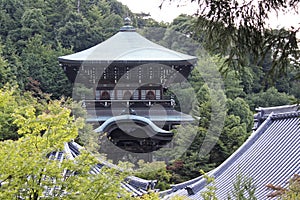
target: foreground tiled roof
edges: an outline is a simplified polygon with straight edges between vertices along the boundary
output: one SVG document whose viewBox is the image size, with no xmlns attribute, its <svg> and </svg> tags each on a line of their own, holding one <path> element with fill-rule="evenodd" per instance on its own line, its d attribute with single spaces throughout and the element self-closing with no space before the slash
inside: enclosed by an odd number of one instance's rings
<svg viewBox="0 0 300 200">
<path fill-rule="evenodd" d="M 216 169 L 208 173 L 211 176 L 215 177 L 215 185 L 217 189 L 216 194 L 219 200 L 226 199 L 233 189 L 233 185 L 236 181 L 239 174 L 246 178 L 252 178 L 252 184 L 256 187 L 255 196 L 259 199 L 267 199 L 267 196 L 271 191 L 267 189 L 266 185 L 271 184 L 285 187 L 292 176 L 300 173 L 300 121 L 299 119 L 300 113 L 297 106 L 280 106 L 282 107 L 260 108 L 258 113 L 255 117 L 260 123 L 254 128 L 256 129 L 248 139 L 238 150 Z M 201 177 L 176 185 L 170 190 L 161 193 L 164 199 L 170 199 L 173 195 L 185 196 L 197 200 L 202 199 L 201 193 L 206 190 L 206 181 Z"/>
<path fill-rule="evenodd" d="M 153 191 L 155 186 L 157 182 L 156 180 L 147 180 L 132 176 L 129 176 L 125 178 L 125 180 L 121 183 L 121 187 L 125 189 L 127 191 L 133 196 L 142 196 L 142 195 L 147 193 L 151 190 Z M 69 142 L 64 144 L 64 150 L 60 152 L 54 152 L 49 155 L 49 159 L 57 160 L 61 161 L 66 158 L 71 160 L 77 157 L 80 153 L 80 149 L 84 148 L 75 142 Z M 96 174 L 101 173 L 101 168 L 104 166 L 113 167 L 111 168 L 116 168 L 121 171 L 122 171 L 122 169 L 104 160 L 99 160 L 98 164 L 92 167 L 90 173 L 92 174 Z M 45 196 L 50 196 L 51 192 L 56 188 L 50 188 L 45 191 Z"/>
</svg>

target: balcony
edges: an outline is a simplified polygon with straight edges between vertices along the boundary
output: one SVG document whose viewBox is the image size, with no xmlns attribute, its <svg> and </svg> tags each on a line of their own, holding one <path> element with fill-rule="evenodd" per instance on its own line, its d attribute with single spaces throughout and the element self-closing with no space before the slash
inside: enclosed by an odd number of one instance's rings
<svg viewBox="0 0 300 200">
<path fill-rule="evenodd" d="M 119 107 L 124 107 L 129 108 L 129 107 L 133 108 L 138 107 L 150 107 L 158 104 L 164 107 L 174 107 L 175 105 L 175 100 L 171 99 L 158 99 L 160 100 L 152 99 L 154 100 L 148 99 L 144 99 L 146 100 L 84 100 L 82 106 L 86 108 L 87 110 L 92 109 L 102 108 Z"/>
</svg>

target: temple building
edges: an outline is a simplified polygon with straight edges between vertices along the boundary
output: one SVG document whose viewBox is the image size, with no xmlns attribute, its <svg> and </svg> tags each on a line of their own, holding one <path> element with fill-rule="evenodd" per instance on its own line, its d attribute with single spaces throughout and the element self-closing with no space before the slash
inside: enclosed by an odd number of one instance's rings
<svg viewBox="0 0 300 200">
<path fill-rule="evenodd" d="M 130 19 L 126 17 L 124 26 L 120 28 L 119 32 L 114 35 L 105 41 L 88 49 L 69 55 L 58 57 L 59 61 L 65 72 L 68 78 L 74 85 L 82 85 L 93 90 L 93 95 L 89 96 L 83 96 L 84 104 L 88 112 L 88 117 L 87 122 L 92 123 L 100 135 L 105 133 L 105 137 L 111 145 L 127 152 L 138 153 L 149 153 L 168 145 L 172 139 L 173 135 L 171 131 L 175 126 L 184 123 L 189 123 L 195 120 L 191 116 L 176 109 L 176 95 L 172 94 L 168 89 L 171 85 L 180 83 L 187 79 L 197 60 L 196 57 L 174 51 L 154 43 L 140 35 L 131 24 Z M 111 151 L 109 147 L 107 151 Z"/>
</svg>

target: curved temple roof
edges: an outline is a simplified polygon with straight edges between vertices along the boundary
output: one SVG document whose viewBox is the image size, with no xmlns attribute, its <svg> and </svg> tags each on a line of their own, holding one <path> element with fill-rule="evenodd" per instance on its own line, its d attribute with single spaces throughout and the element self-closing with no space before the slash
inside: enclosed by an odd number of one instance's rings
<svg viewBox="0 0 300 200">
<path fill-rule="evenodd" d="M 154 132 L 159 133 L 165 134 L 169 134 L 172 132 L 164 130 L 155 125 L 152 121 L 144 117 L 135 115 L 121 115 L 119 116 L 112 117 L 107 120 L 100 126 L 96 129 L 93 131 L 98 132 L 105 132 L 105 129 L 113 123 L 120 121 L 130 122 L 139 121 L 144 123 L 148 125 Z"/>
<path fill-rule="evenodd" d="M 232 195 L 233 185 L 237 180 L 237 176 L 240 174 L 245 178 L 252 178 L 252 184 L 256 187 L 255 194 L 258 199 L 267 199 L 267 195 L 273 192 L 267 189 L 266 185 L 271 184 L 285 187 L 289 180 L 295 174 L 300 174 L 300 119 L 299 121 L 300 112 L 297 106 L 280 106 L 282 107 L 260 108 L 260 112 L 261 118 L 265 118 L 264 114 L 268 116 L 258 128 L 239 149 L 222 164 L 217 168 L 208 173 L 208 175 L 215 177 L 215 185 L 217 189 L 216 194 L 219 199 L 227 199 L 228 195 Z M 206 190 L 206 181 L 201 177 L 176 185 L 170 190 L 160 193 L 165 196 L 164 199 L 170 199 L 173 195 L 186 196 L 192 199 L 198 200 L 202 199 L 201 193 Z M 272 113 L 268 112 L 272 109 Z"/>
<path fill-rule="evenodd" d="M 83 51 L 69 55 L 59 57 L 58 59 L 60 63 L 73 64 L 91 63 L 95 64 L 99 63 L 122 62 L 146 62 L 175 63 L 177 62 L 189 64 L 193 64 L 197 59 L 196 57 L 177 52 L 164 47 L 154 43 L 145 38 L 139 34 L 130 26 L 123 26 L 118 33 L 113 36 L 105 41 L 97 45 Z"/>
</svg>

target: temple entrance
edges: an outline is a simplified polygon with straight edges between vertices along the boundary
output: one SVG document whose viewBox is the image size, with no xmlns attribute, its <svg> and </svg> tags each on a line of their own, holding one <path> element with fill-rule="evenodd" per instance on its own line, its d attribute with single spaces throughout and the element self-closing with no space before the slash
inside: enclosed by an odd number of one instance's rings
<svg viewBox="0 0 300 200">
<path fill-rule="evenodd" d="M 150 135 L 154 135 L 156 133 L 152 133 L 150 134 L 146 132 L 150 130 L 145 130 L 142 126 L 140 127 L 135 127 L 123 129 L 121 125 L 121 128 L 117 128 L 110 132 L 107 136 L 108 140 L 110 141 L 116 146 L 122 149 L 122 150 L 127 151 L 133 153 L 147 153 L 152 152 L 160 148 L 159 144 L 161 143 L 156 139 L 148 136 Z"/>
<path fill-rule="evenodd" d="M 118 163 L 120 161 L 129 161 L 135 164 L 140 160 L 144 160 L 147 162 L 152 162 L 152 153 L 155 149 L 153 147 L 153 141 L 149 138 L 141 138 L 140 136 L 146 137 L 147 133 L 141 128 L 138 128 L 129 132 L 119 129 L 121 128 L 115 128 L 111 133 L 107 135 L 107 139 L 105 139 L 106 143 L 101 143 L 101 153 L 106 154 L 108 159 L 112 160 L 114 163 Z"/>
</svg>

